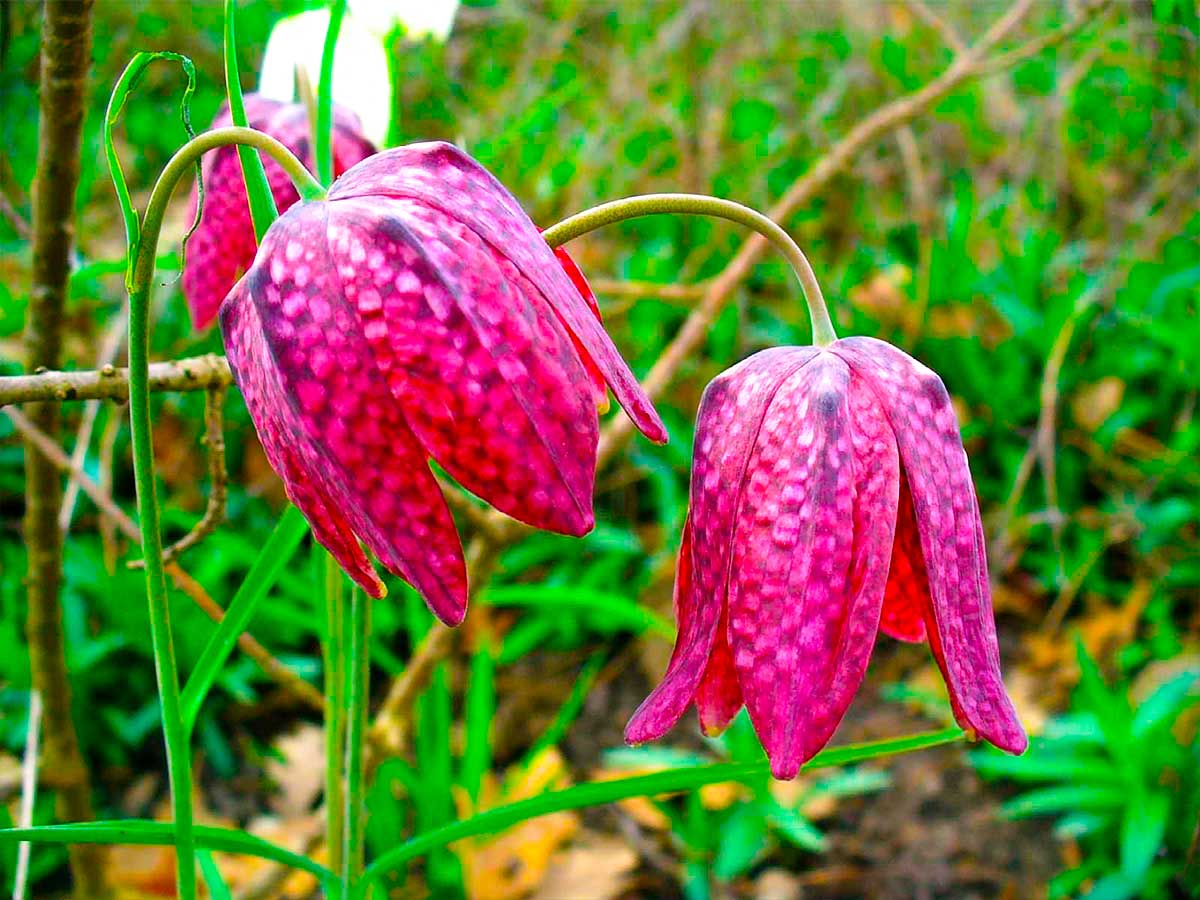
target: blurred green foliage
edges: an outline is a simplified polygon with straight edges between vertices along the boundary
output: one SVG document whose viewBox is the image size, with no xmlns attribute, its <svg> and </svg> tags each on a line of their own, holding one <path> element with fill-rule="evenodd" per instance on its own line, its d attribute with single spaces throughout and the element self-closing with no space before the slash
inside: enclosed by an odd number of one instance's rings
<svg viewBox="0 0 1200 900">
<path fill-rule="evenodd" d="M 1195 651 L 1200 583 L 1200 435 L 1196 409 L 1200 346 L 1200 102 L 1197 11 L 1191 0 L 1120 4 L 1065 45 L 955 91 L 907 133 L 878 143 L 787 224 L 815 263 L 841 331 L 892 339 L 938 370 L 957 399 L 1000 581 L 1025 600 L 1003 611 L 1010 631 L 1123 606 L 1136 583 L 1151 591 L 1136 637 L 1114 660 L 1124 679 L 1149 662 Z M 515 192 L 540 224 L 622 194 L 669 189 L 716 193 L 765 209 L 866 113 L 938 75 L 952 55 L 901 3 L 821 5 L 748 1 L 735 7 L 566 0 L 518 3 L 465 7 L 447 44 L 393 42 L 396 141 L 439 138 L 461 142 Z M 661 449 L 638 441 L 598 482 L 599 527 L 582 542 L 539 534 L 506 551 L 482 602 L 505 610 L 506 633 L 470 665 L 463 692 L 445 670 L 421 700 L 415 759 L 382 770 L 371 800 L 376 844 L 385 822 L 431 827 L 450 817 L 449 784 L 470 792 L 494 759 L 479 748 L 491 721 L 490 672 L 536 652 L 588 649 L 662 632 L 670 567 L 686 506 L 692 418 L 702 387 L 717 372 L 764 345 L 807 341 L 807 324 L 784 263 L 769 257 L 757 266 L 660 404 L 673 441 Z M 142 580 L 98 534 L 96 509 L 83 499 L 68 539 L 64 608 L 78 729 L 107 807 L 135 772 L 162 768 Z M 122 308 L 122 235 L 99 144 L 104 103 L 120 70 L 137 49 L 171 49 L 190 55 L 201 74 L 192 119 L 201 128 L 222 102 L 219 4 L 98 2 L 94 76 L 85 139 L 68 354 L 74 366 L 92 367 L 103 334 Z M 619 225 L 571 247 L 589 275 L 666 285 L 699 282 L 720 272 L 745 236 L 725 224 L 657 217 Z M 230 598 L 276 520 L 281 502 L 236 391 L 226 403 L 230 474 L 229 523 L 184 558 L 190 573 L 217 599 Z M 24 742 L 28 677 L 22 632 L 21 451 L 6 417 L 0 420 L 0 746 L 16 753 Z M 36 140 L 37 6 L 4 3 L 0 64 L 0 190 L 26 216 Z M 206 771 L 223 779 L 265 759 L 277 721 L 237 715 L 248 704 L 270 709 L 273 687 L 247 658 L 235 653 L 197 725 Z M 202 397 L 155 397 L 167 537 L 182 535 L 203 511 Z M 153 67 L 126 107 L 119 150 L 137 200 L 185 135 L 175 115 L 181 83 L 176 67 Z M 319 622 L 308 565 L 294 564 L 259 609 L 250 629 L 306 678 L 319 674 Z M 600 294 L 608 327 L 638 373 L 646 371 L 686 317 L 690 302 L 645 292 Z M 0 215 L 0 372 L 17 373 L 30 252 L 11 221 Z M 162 269 L 152 349 L 160 359 L 221 350 L 218 335 L 192 333 L 173 270 Z M 397 602 L 376 605 L 375 666 L 393 676 L 427 623 L 407 591 L 392 584 Z M 720 874 L 740 874 L 758 857 L 770 817 L 736 814 L 746 853 L 724 862 L 682 816 L 675 833 Z M 308 4 L 275 1 L 242 5 L 240 68 L 250 90 L 271 21 Z M 102 406 L 95 433 L 113 426 L 113 493 L 130 510 L 133 493 L 123 408 Z M 176 596 L 177 643 L 186 672 L 213 628 L 188 600 Z M 965 34 L 978 34 L 996 9 L 984 3 L 945 10 Z M 458 884 L 456 864 L 448 853 L 426 866 L 432 884 Z M 1059 3 L 1035 4 L 1030 31 L 1062 23 Z M 35 853 L 39 874 L 61 864 L 61 852 Z M 84 466 L 95 477 L 104 465 L 95 439 Z M 403 805 L 379 785 L 405 783 Z M 174 239 L 186 228 L 180 199 Z M 468 740 L 451 741 L 461 718 Z M 1124 859 L 1109 846 L 1096 859 Z"/>
</svg>

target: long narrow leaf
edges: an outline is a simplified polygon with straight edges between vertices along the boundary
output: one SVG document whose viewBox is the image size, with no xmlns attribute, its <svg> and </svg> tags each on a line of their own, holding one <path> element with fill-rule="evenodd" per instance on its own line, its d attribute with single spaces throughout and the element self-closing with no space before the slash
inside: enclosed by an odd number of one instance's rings
<svg viewBox="0 0 1200 900">
<path fill-rule="evenodd" d="M 260 157 L 253 148 L 239 145 L 238 152 L 256 236 L 260 242 L 270 224 L 279 216 Z M 241 86 L 236 54 L 235 20 L 236 16 L 236 0 L 225 0 L 224 57 L 227 94 L 232 121 L 236 126 L 248 127 L 248 123 Z"/>
<path fill-rule="evenodd" d="M 308 530 L 307 522 L 294 506 L 289 505 L 231 601 L 222 621 L 211 637 L 184 688 L 181 699 L 185 722 L 189 730 L 193 727 L 200 708 L 209 690 L 233 649 L 240 634 L 246 629 L 257 605 L 276 582 L 281 572 L 291 559 Z"/>
<path fill-rule="evenodd" d="M 592 782 L 545 794 L 487 811 L 419 835 L 379 857 L 365 871 L 355 896 L 363 898 L 375 880 L 410 860 L 460 839 L 500 831 L 520 822 L 556 812 L 606 804 L 629 798 L 693 790 L 709 784 L 746 781 L 762 777 L 768 770 L 765 763 L 706 765 L 602 782 Z M 897 739 L 839 747 L 819 753 L 804 768 L 810 770 L 859 762 L 955 742 L 962 738 L 963 732 L 956 727 Z"/>
<path fill-rule="evenodd" d="M 649 630 L 669 638 L 674 638 L 674 628 L 664 617 L 639 605 L 622 594 L 574 586 L 521 585 L 491 587 L 480 593 L 480 602 L 495 606 L 545 607 L 556 610 L 573 609 L 602 613 L 606 623 L 616 627 L 624 626 L 637 631 Z"/>
<path fill-rule="evenodd" d="M 174 846 L 175 841 L 174 826 L 169 823 L 135 820 L 100 821 L 83 824 L 67 824 L 5 829 L 0 830 L 0 844 L 28 841 L 37 843 Z M 244 831 L 197 825 L 195 829 L 196 845 L 202 849 L 246 855 L 284 864 L 314 875 L 323 882 L 332 878 L 332 873 L 319 863 Z"/>
</svg>

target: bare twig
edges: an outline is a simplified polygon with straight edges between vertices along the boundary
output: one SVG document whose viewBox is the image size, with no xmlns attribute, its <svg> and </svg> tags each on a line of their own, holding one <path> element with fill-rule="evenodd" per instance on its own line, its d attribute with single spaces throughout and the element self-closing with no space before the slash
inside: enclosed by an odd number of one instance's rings
<svg viewBox="0 0 1200 900">
<path fill-rule="evenodd" d="M 128 312 L 127 301 L 122 304 L 120 314 L 113 317 L 105 333 L 97 361 L 97 367 L 102 368 L 114 364 L 123 342 Z M 93 429 L 100 410 L 100 400 L 88 400 L 85 405 L 85 409 L 77 433 L 71 459 L 74 467 L 82 468 L 85 463 Z M 59 516 L 59 527 L 65 533 L 69 530 L 79 492 L 78 482 L 70 481 L 66 490 Z"/>
<path fill-rule="evenodd" d="M 22 763 L 22 787 L 18 823 L 18 827 L 27 829 L 32 826 L 37 787 L 38 763 L 38 751 L 42 713 L 41 695 L 34 689 L 29 695 L 28 718 L 24 755 Z M 14 879 L 13 900 L 24 900 L 27 884 L 31 846 L 28 841 L 19 842 Z"/>
<path fill-rule="evenodd" d="M 94 399 L 126 400 L 128 396 L 128 369 L 107 366 L 97 370 L 66 371 L 40 371 L 35 374 L 0 378 L 0 406 L 41 401 L 78 401 Z M 204 390 L 214 386 L 229 386 L 232 382 L 232 374 L 224 357 L 211 355 L 151 364 L 149 368 L 149 387 L 154 392 L 182 392 Z"/>
<path fill-rule="evenodd" d="M 24 339 L 28 369 L 61 366 L 70 256 L 73 242 L 75 193 L 79 180 L 82 130 L 91 57 L 91 1 L 57 2 L 44 2 L 39 92 L 38 142 L 31 231 L 32 273 Z M 61 604 L 63 538 L 57 523 L 62 497 L 61 476 L 55 467 L 27 448 L 24 533 L 28 560 L 26 629 L 32 686 L 41 696 L 45 709 L 43 732 L 44 765 L 62 776 L 58 796 L 58 812 L 66 821 L 85 822 L 93 818 L 90 776 L 79 746 L 73 719 L 70 686 L 66 667 Z M 104 848 L 80 845 L 69 848 L 74 894 L 84 899 L 107 895 Z M 59 405 L 44 402 L 29 409 L 30 420 L 45 433 L 57 435 L 62 421 Z"/>
<path fill-rule="evenodd" d="M 904 0 L 904 5 L 919 19 L 938 33 L 943 42 L 956 54 L 961 54 L 967 51 L 967 45 L 955 27 L 921 0 Z"/>
<path fill-rule="evenodd" d="M 83 491 L 104 514 L 111 519 L 128 539 L 140 543 L 140 532 L 135 522 L 86 472 L 73 467 L 64 450 L 47 435 L 35 426 L 27 415 L 16 409 L 6 408 L 4 412 L 27 441 L 56 468 L 79 482 Z M 238 640 L 239 647 L 258 664 L 261 669 L 291 695 L 318 712 L 323 709 L 323 698 L 320 692 L 279 661 L 260 643 L 248 633 L 243 633 Z M 166 571 L 178 589 L 184 593 L 207 615 L 218 624 L 223 620 L 224 612 L 202 587 L 175 560 L 166 564 Z"/>
<path fill-rule="evenodd" d="M 624 298 L 654 297 L 659 299 L 689 301 L 698 299 L 705 294 L 705 284 L 663 284 L 654 282 L 595 278 L 588 281 L 596 295 Z"/>
<path fill-rule="evenodd" d="M 31 226 L 14 207 L 4 192 L 0 190 L 0 215 L 9 222 L 13 229 L 20 238 L 28 240 L 31 233 Z"/>
</svg>

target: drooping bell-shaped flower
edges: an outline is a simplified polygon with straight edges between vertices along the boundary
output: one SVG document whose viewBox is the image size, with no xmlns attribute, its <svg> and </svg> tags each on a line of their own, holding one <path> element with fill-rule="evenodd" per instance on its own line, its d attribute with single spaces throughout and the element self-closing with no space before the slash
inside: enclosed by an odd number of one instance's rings
<svg viewBox="0 0 1200 900">
<path fill-rule="evenodd" d="M 220 315 L 229 360 L 269 459 L 319 540 L 372 596 L 382 596 L 383 587 L 359 545 L 360 539 L 387 569 L 413 584 L 443 621 L 456 624 L 465 613 L 466 583 L 461 543 L 428 461 L 432 458 L 462 485 L 498 509 L 533 526 L 579 536 L 593 527 L 592 495 L 598 436 L 598 389 L 588 370 L 600 373 L 637 426 L 654 441 L 666 440 L 665 427 L 573 279 L 578 270 L 568 273 L 509 192 L 470 157 L 447 143 L 424 143 L 384 151 L 352 167 L 333 185 L 325 201 L 296 204 L 270 227 L 253 265 L 224 302 Z"/>
<path fill-rule="evenodd" d="M 721 731 L 744 703 L 777 777 L 790 778 L 829 741 L 861 683 L 879 630 L 908 642 L 927 639 L 946 682 L 955 718 L 965 728 L 1009 752 L 1023 752 L 1027 739 L 1002 683 L 980 514 L 954 410 L 938 375 L 892 345 L 854 336 L 822 348 L 796 347 L 762 351 L 714 379 L 702 397 L 696 429 L 689 518 L 683 536 L 676 581 L 677 644 L 664 679 L 636 712 L 625 735 L 633 744 L 658 738 L 695 702 L 705 732 Z"/>
<path fill-rule="evenodd" d="M 202 180 L 205 191 L 200 223 L 185 245 L 182 287 L 196 329 L 205 328 L 214 320 L 222 301 L 253 261 L 257 244 L 236 145 L 225 145 L 205 155 L 202 165 Z M 253 93 L 244 97 L 248 125 L 281 141 L 312 171 L 314 154 L 308 111 L 302 104 L 278 102 Z M 335 105 L 332 148 L 335 176 L 375 152 L 374 146 L 362 134 L 356 115 Z M 269 156 L 263 155 L 264 167 L 277 209 L 281 214 L 298 201 L 299 195 L 283 168 Z M 212 128 L 228 127 L 233 122 L 226 105 L 214 120 Z M 198 189 L 193 188 L 191 206 L 193 218 L 199 198 Z"/>
</svg>

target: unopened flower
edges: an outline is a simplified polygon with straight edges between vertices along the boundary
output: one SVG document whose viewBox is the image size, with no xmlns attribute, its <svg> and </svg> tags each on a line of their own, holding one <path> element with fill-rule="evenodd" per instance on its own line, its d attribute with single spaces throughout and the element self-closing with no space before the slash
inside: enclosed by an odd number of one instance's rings
<svg viewBox="0 0 1200 900">
<path fill-rule="evenodd" d="M 199 225 L 185 246 L 182 286 L 196 329 L 207 327 L 215 318 L 222 301 L 253 260 L 257 244 L 236 145 L 226 145 L 206 154 L 202 166 L 204 197 Z M 308 111 L 300 104 L 278 102 L 251 93 L 244 97 L 248 126 L 267 133 L 288 147 L 309 169 L 313 168 L 313 146 Z M 355 114 L 335 106 L 333 141 L 334 173 L 339 174 L 376 151 L 373 145 L 362 134 Z M 290 179 L 278 163 L 264 154 L 264 168 L 278 212 L 284 212 L 300 198 Z M 226 106 L 213 121 L 213 129 L 233 124 Z M 198 189 L 193 189 L 192 201 L 193 214 L 199 199 Z"/>
<path fill-rule="evenodd" d="M 456 624 L 465 613 L 466 587 L 462 550 L 449 510 L 427 461 L 431 457 L 464 486 L 503 512 L 537 527 L 579 536 L 593 527 L 592 495 L 598 436 L 597 389 L 587 370 L 594 365 L 641 431 L 655 441 L 667 439 L 661 421 L 590 307 L 513 196 L 470 157 L 447 143 L 425 143 L 382 152 L 349 169 L 332 187 L 326 201 L 296 204 L 269 229 L 254 264 L 221 307 L 221 324 L 231 365 L 271 463 L 322 544 L 369 594 L 382 596 L 383 586 L 357 543 L 361 540 L 387 569 L 413 584 L 443 621 Z"/>
<path fill-rule="evenodd" d="M 716 378 L 703 395 L 697 421 L 689 518 L 681 545 L 675 600 L 680 634 L 664 680 L 635 713 L 625 735 L 634 744 L 660 737 L 694 701 L 705 732 L 721 731 L 744 703 L 777 777 L 790 778 L 829 741 L 861 683 L 879 629 L 909 642 L 927 639 L 946 682 L 955 719 L 965 728 L 1009 752 L 1023 752 L 1027 739 L 1002 683 L 979 508 L 951 400 L 937 375 L 892 345 L 857 336 L 821 348 L 799 347 L 764 350 Z"/>
</svg>

